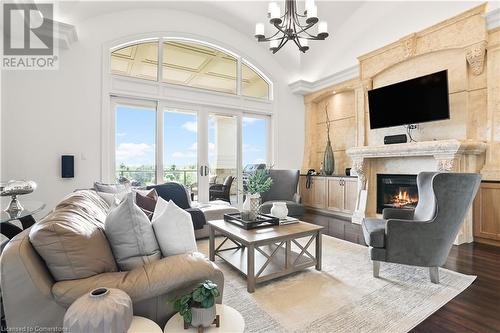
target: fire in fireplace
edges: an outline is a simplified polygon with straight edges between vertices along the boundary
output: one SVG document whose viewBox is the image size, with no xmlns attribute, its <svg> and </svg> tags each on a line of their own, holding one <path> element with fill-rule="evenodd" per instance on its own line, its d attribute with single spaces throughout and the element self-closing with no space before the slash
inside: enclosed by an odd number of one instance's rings
<svg viewBox="0 0 500 333">
<path fill-rule="evenodd" d="M 377 174 L 377 213 L 382 213 L 383 208 L 415 208 L 418 202 L 418 190 L 416 182 L 416 175 L 385 174 Z"/>
</svg>

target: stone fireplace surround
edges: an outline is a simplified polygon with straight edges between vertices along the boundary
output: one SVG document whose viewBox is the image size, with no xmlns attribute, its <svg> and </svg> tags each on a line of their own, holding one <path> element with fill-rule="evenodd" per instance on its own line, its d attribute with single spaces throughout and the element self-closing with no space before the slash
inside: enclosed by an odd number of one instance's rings
<svg viewBox="0 0 500 333">
<path fill-rule="evenodd" d="M 389 145 L 353 147 L 348 149 L 347 153 L 352 159 L 353 170 L 358 176 L 358 190 L 356 208 L 351 222 L 360 224 L 363 218 L 376 216 L 377 173 L 398 174 L 417 174 L 424 171 L 459 172 L 479 172 L 483 166 L 485 158 L 486 143 L 472 140 L 458 140 L 450 139 Z M 457 244 L 472 242 L 473 238 L 472 211 L 469 211 L 455 242 Z"/>
</svg>

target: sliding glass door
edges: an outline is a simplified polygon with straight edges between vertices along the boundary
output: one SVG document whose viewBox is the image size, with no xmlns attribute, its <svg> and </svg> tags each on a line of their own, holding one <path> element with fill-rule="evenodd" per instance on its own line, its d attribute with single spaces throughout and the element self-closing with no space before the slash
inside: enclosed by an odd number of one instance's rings
<svg viewBox="0 0 500 333">
<path fill-rule="evenodd" d="M 193 200 L 204 203 L 214 200 L 224 200 L 235 206 L 241 205 L 243 184 L 245 176 L 243 172 L 245 165 L 256 165 L 265 167 L 270 159 L 270 117 L 245 113 L 234 110 L 220 111 L 216 109 L 177 103 L 141 101 L 115 98 L 113 102 L 114 114 L 114 167 L 116 180 L 121 181 L 127 180 L 138 186 L 142 186 L 170 181 L 178 182 L 186 186 Z"/>
</svg>

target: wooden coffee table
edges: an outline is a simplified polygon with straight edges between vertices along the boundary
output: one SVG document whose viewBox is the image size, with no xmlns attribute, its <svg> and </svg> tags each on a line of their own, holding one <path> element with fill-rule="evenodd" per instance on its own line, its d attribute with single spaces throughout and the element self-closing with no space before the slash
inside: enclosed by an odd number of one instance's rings
<svg viewBox="0 0 500 333">
<path fill-rule="evenodd" d="M 300 221 L 301 222 L 286 225 L 265 227 L 250 230 L 246 230 L 223 220 L 208 221 L 209 229 L 209 256 L 211 261 L 215 260 L 216 255 L 247 277 L 247 292 L 254 293 L 256 283 L 267 281 L 313 266 L 318 270 L 321 270 L 321 234 L 324 227 Z M 223 235 L 225 239 L 216 246 L 215 241 L 215 233 Z M 314 257 L 309 251 L 309 247 L 315 239 L 315 253 Z M 305 245 L 301 244 L 297 240 L 305 237 L 309 237 Z M 222 247 L 229 240 L 235 246 Z M 292 250 L 292 245 L 296 245 L 296 250 Z"/>
</svg>

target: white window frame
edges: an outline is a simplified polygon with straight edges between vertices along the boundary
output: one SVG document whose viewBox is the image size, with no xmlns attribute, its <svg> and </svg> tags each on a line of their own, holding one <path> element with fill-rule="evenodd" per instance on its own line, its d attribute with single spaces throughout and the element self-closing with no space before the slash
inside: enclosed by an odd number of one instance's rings
<svg viewBox="0 0 500 333">
<path fill-rule="evenodd" d="M 163 110 L 169 107 L 196 111 L 200 118 L 200 112 L 219 113 L 238 116 L 238 167 L 242 162 L 241 149 L 242 117 L 246 115 L 253 117 L 264 117 L 268 118 L 267 149 L 267 165 L 273 165 L 277 154 L 275 144 L 274 132 L 276 87 L 269 75 L 255 66 L 252 61 L 220 43 L 196 36 L 179 34 L 167 37 L 170 33 L 160 33 L 155 35 L 145 34 L 130 36 L 103 45 L 102 52 L 102 85 L 101 114 L 101 181 L 112 182 L 115 178 L 115 111 L 116 101 L 122 100 L 127 102 L 138 101 L 143 105 L 155 103 L 157 115 L 156 134 L 156 181 L 161 182 L 163 178 Z M 234 56 L 238 60 L 237 75 L 237 95 L 162 82 L 162 76 L 163 42 L 172 40 L 192 42 L 211 47 Z M 154 40 L 158 41 L 158 68 L 157 81 L 153 81 L 120 75 L 111 73 L 111 52 L 117 49 L 142 42 L 150 42 Z M 250 97 L 241 95 L 241 63 L 243 63 L 256 71 L 269 85 L 269 99 Z M 238 188 L 243 188 L 241 183 Z M 240 183 L 242 177 L 238 177 Z"/>
</svg>

